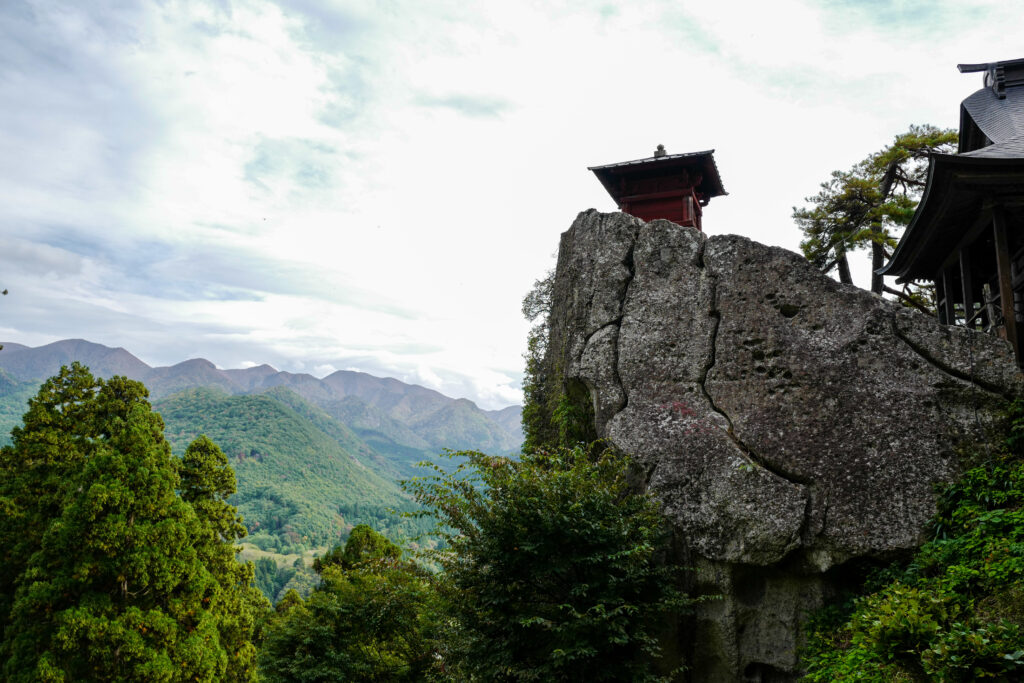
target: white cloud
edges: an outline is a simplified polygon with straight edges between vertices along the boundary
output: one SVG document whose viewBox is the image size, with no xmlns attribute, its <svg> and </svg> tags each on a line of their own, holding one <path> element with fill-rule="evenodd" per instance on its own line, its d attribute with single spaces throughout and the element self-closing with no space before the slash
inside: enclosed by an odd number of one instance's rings
<svg viewBox="0 0 1024 683">
<path fill-rule="evenodd" d="M 794 249 L 800 238 L 788 215 L 832 170 L 853 164 L 914 122 L 956 126 L 959 100 L 979 86 L 977 77 L 956 74 L 955 63 L 1021 57 L 1012 31 L 991 31 L 1019 20 L 1012 5 L 990 2 L 893 3 L 753 2 L 688 3 L 648 0 L 622 5 L 585 3 L 319 2 L 300 0 L 175 1 L 128 8 L 41 1 L 0 6 L 0 156 L 0 228 L 4 240 L 5 334 L 12 342 L 33 343 L 74 336 L 126 347 L 149 362 L 163 365 L 201 354 L 223 367 L 266 362 L 286 370 L 350 368 L 417 381 L 495 408 L 516 401 L 527 323 L 519 318 L 519 299 L 552 264 L 559 235 L 581 209 L 614 207 L 585 166 L 646 156 L 660 142 L 672 152 L 713 148 L 729 196 L 713 200 L 704 219 L 709 233 L 734 232 Z"/>
</svg>

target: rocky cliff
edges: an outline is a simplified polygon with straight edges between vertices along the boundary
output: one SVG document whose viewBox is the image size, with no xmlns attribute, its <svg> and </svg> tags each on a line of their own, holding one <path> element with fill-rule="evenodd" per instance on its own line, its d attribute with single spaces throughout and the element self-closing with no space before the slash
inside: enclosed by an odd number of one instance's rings
<svg viewBox="0 0 1024 683">
<path fill-rule="evenodd" d="M 1023 381 L 1005 341 L 952 326 L 825 277 L 798 255 L 732 235 L 710 237 L 667 221 L 644 222 L 627 215 L 588 211 L 562 236 L 549 321 L 548 369 L 566 387 L 585 387 L 593 404 L 594 430 L 635 457 L 694 565 L 699 589 L 723 597 L 705 604 L 687 637 L 692 678 L 699 681 L 790 680 L 798 671 L 797 653 L 806 611 L 817 607 L 864 562 L 885 562 L 918 545 L 934 508 L 934 486 L 956 475 L 955 443 L 989 420 L 1005 398 L 1020 394 Z"/>
</svg>

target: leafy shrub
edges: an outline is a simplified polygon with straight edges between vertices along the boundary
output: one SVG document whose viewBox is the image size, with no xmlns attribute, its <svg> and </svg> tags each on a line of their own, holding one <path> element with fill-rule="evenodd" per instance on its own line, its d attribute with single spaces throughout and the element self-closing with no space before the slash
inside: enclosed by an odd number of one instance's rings
<svg viewBox="0 0 1024 683">
<path fill-rule="evenodd" d="M 344 548 L 337 546 L 316 563 L 322 582 L 304 602 L 295 591 L 287 593 L 278 604 L 278 612 L 268 623 L 261 661 L 263 679 L 269 682 L 360 681 L 420 681 L 435 664 L 433 636 L 438 612 L 436 596 L 431 578 L 413 564 L 399 560 L 400 549 L 368 526 L 355 528 Z"/>
<path fill-rule="evenodd" d="M 614 451 L 577 447 L 527 453 L 518 460 L 463 452 L 466 461 L 451 474 L 436 466 L 433 475 L 406 482 L 406 488 L 438 519 L 449 550 L 433 554 L 444 569 L 442 588 L 455 625 L 447 637 L 445 665 L 466 679 L 486 681 L 569 680 L 592 681 L 660 681 L 659 673 L 675 674 L 674 663 L 661 659 L 658 635 L 672 616 L 687 611 L 693 602 L 679 590 L 680 573 L 664 561 L 668 537 L 655 500 L 633 492 L 627 484 L 628 459 Z"/>
<path fill-rule="evenodd" d="M 933 680 L 937 681 L 1020 680 L 1024 675 L 1024 599 L 1024 404 L 1018 401 L 1009 407 L 1003 434 L 993 444 L 965 454 L 968 467 L 958 481 L 941 492 L 932 536 L 906 568 L 894 568 L 885 574 L 890 580 L 848 603 L 845 608 L 823 613 L 811 621 L 805 661 L 809 681 L 858 680 Z"/>
</svg>

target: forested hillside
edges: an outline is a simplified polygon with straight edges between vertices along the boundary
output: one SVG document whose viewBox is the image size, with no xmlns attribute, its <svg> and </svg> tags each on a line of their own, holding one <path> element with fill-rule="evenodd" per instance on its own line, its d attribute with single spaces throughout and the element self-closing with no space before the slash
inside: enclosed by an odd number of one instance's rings
<svg viewBox="0 0 1024 683">
<path fill-rule="evenodd" d="M 231 499 L 242 514 L 250 535 L 248 540 L 265 549 L 291 552 L 300 548 L 338 543 L 355 524 L 365 523 L 396 538 L 417 533 L 423 525 L 395 516 L 389 510 L 413 510 L 413 505 L 392 480 L 378 473 L 373 462 L 375 455 L 355 434 L 287 389 L 276 389 L 261 395 L 230 396 L 214 389 L 190 389 L 155 402 L 154 406 L 166 422 L 166 437 L 175 453 L 181 453 L 186 445 L 203 433 L 220 445 L 236 473 L 239 493 Z"/>
<path fill-rule="evenodd" d="M 0 368 L 0 445 L 10 443 L 10 432 L 12 428 L 20 424 L 29 399 L 38 391 L 39 383 L 32 381 L 19 381 Z"/>
</svg>

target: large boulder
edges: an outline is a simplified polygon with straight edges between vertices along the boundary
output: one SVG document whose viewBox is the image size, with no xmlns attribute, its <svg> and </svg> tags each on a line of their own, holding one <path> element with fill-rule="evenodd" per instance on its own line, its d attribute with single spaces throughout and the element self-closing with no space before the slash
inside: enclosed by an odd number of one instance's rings
<svg viewBox="0 0 1024 683">
<path fill-rule="evenodd" d="M 688 645 L 694 681 L 788 680 L 799 672 L 798 652 L 805 615 L 837 589 L 854 565 L 889 561 L 919 546 L 934 508 L 936 484 L 950 481 L 958 471 L 953 445 L 991 419 L 1005 399 L 1021 394 L 1022 379 L 1006 341 L 956 327 L 826 277 L 797 254 L 732 235 L 707 237 L 698 231 L 661 220 L 645 223 L 627 214 L 587 211 L 562 235 L 549 326 L 548 368 L 567 385 L 586 385 L 592 399 L 596 432 L 634 457 L 687 550 L 702 590 L 723 596 L 702 606 Z"/>
</svg>

